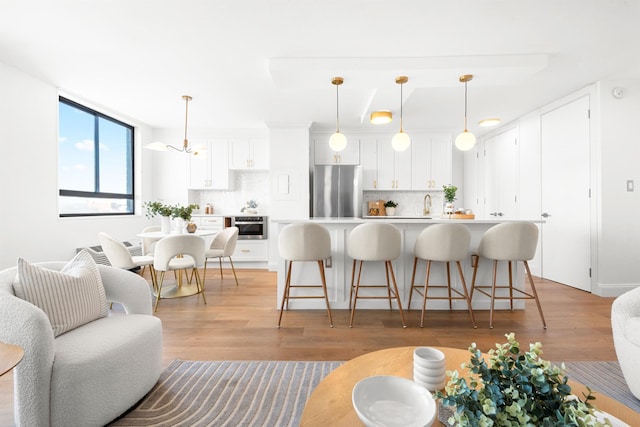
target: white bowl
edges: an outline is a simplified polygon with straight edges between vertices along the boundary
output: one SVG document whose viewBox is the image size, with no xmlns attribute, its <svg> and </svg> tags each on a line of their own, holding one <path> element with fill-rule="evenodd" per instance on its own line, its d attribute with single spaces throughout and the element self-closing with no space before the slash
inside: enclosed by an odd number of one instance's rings
<svg viewBox="0 0 640 427">
<path fill-rule="evenodd" d="M 444 353 L 437 349 L 432 347 L 417 347 L 414 351 L 414 366 L 418 366 L 426 368 L 443 368 L 446 364 L 445 357 Z"/>
<path fill-rule="evenodd" d="M 414 372 L 414 382 L 419 385 L 430 391 L 441 390 L 446 384 L 446 376 L 438 377 L 440 378 L 430 377 L 424 377 L 419 374 Z"/>
<path fill-rule="evenodd" d="M 429 391 L 425 388 L 408 379 L 394 376 L 372 376 L 359 381 L 354 387 L 352 393 L 352 401 L 355 411 L 362 422 L 368 427 L 394 427 L 431 426 L 436 416 L 436 403 Z"/>
<path fill-rule="evenodd" d="M 446 367 L 444 366 L 436 368 L 424 367 L 414 363 L 413 367 L 413 371 L 425 376 L 436 377 L 440 377 L 446 374 Z"/>
<path fill-rule="evenodd" d="M 422 381 L 434 383 L 438 383 L 446 379 L 446 375 L 445 371 L 438 371 L 440 372 L 434 371 L 426 372 L 419 370 L 415 366 L 413 370 L 414 378 L 419 377 Z"/>
</svg>

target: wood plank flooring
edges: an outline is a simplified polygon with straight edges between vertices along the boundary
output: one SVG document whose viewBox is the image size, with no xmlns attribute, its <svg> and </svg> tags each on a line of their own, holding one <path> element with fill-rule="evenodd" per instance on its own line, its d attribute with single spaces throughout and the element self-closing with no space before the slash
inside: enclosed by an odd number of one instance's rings
<svg viewBox="0 0 640 427">
<path fill-rule="evenodd" d="M 409 327 L 403 330 L 398 312 L 385 310 L 362 310 L 357 312 L 353 328 L 348 328 L 349 316 L 348 310 L 333 310 L 334 328 L 329 328 L 326 310 L 285 311 L 281 328 L 277 329 L 276 273 L 263 270 L 237 270 L 240 285 L 236 287 L 231 270 L 224 270 L 224 280 L 220 281 L 219 270 L 212 269 L 207 272 L 206 295 L 208 305 L 204 304 L 201 296 L 161 301 L 157 314 L 163 323 L 163 366 L 176 358 L 191 360 L 348 360 L 365 353 L 388 347 L 430 345 L 466 348 L 474 341 L 484 351 L 505 340 L 504 334 L 514 331 L 522 346 L 538 341 L 543 344 L 544 358 L 553 361 L 606 361 L 617 360 L 613 346 L 610 321 L 610 309 L 614 298 L 604 298 L 550 281 L 535 280 L 549 329 L 543 329 L 534 301 L 527 301 L 525 310 L 495 312 L 493 331 L 488 326 L 489 311 L 474 311 L 479 329 L 472 329 L 467 311 L 427 311 L 424 328 L 419 327 L 420 312 L 416 310 L 405 313 Z M 0 377 L 0 425 L 13 425 L 12 373 Z M 114 312 L 122 311 L 116 306 Z"/>
</svg>

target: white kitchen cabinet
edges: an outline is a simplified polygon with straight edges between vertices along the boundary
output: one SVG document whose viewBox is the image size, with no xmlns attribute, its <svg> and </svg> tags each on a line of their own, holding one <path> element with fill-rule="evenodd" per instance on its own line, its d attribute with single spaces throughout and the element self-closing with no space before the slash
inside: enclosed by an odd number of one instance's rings
<svg viewBox="0 0 640 427">
<path fill-rule="evenodd" d="M 382 190 L 411 190 L 411 163 L 412 149 L 411 147 L 404 151 L 395 151 L 391 145 L 391 139 L 379 139 L 377 142 L 377 168 L 378 172 L 377 177 L 377 189 Z"/>
<path fill-rule="evenodd" d="M 356 165 L 360 164 L 360 144 L 358 140 L 352 138 L 348 139 L 347 146 L 343 151 L 337 152 L 333 151 L 329 145 L 328 138 L 318 138 L 314 139 L 314 165 L 332 165 L 336 164 L 345 165 Z"/>
<path fill-rule="evenodd" d="M 368 138 L 361 138 L 360 143 L 360 155 L 362 170 L 362 174 L 363 190 L 376 190 L 377 188 L 378 173 L 377 150 L 377 139 L 370 137 Z"/>
<path fill-rule="evenodd" d="M 412 137 L 412 146 L 411 181 L 413 190 L 442 190 L 443 185 L 451 184 L 452 164 L 452 145 L 450 135 L 437 135 L 417 134 Z"/>
<path fill-rule="evenodd" d="M 268 140 L 264 139 L 256 139 L 246 138 L 244 139 L 232 139 L 229 143 L 229 168 L 236 170 L 269 170 L 269 149 Z"/>
<path fill-rule="evenodd" d="M 232 257 L 234 261 L 268 261 L 268 240 L 238 240 Z"/>
<path fill-rule="evenodd" d="M 201 152 L 201 154 L 189 156 L 189 181 L 188 188 L 193 189 L 220 190 L 227 190 L 231 189 L 231 182 L 228 164 L 228 144 L 226 139 L 215 139 L 213 140 L 192 140 L 192 146 L 196 147 L 204 145 L 207 149 Z"/>
</svg>

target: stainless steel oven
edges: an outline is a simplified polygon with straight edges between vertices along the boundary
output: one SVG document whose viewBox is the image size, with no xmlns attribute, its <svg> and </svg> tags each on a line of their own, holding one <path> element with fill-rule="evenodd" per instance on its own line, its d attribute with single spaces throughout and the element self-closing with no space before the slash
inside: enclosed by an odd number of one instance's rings
<svg viewBox="0 0 640 427">
<path fill-rule="evenodd" d="M 239 230 L 238 239 L 247 240 L 256 239 L 258 240 L 267 239 L 267 218 L 263 216 L 236 216 L 231 218 L 231 226 L 236 226 Z"/>
</svg>

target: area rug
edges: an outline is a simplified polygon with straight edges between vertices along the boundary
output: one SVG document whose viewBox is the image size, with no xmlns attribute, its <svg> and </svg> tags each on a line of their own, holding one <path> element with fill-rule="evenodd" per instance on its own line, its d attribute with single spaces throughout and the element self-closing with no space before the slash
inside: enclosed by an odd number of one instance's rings
<svg viewBox="0 0 640 427">
<path fill-rule="evenodd" d="M 222 426 L 297 426 L 308 397 L 322 379 L 343 362 L 223 361 L 192 361 L 174 360 L 161 375 L 157 384 L 135 408 L 110 425 L 117 426 Z"/>
<path fill-rule="evenodd" d="M 268 427 L 298 426 L 306 401 L 319 382 L 343 362 L 226 361 L 213 361 L 209 362 L 174 360 L 162 374 L 157 384 L 135 408 L 110 425 L 115 426 L 260 426 Z M 633 396 L 627 387 L 617 362 L 568 362 L 565 368 L 570 378 L 587 385 L 599 393 L 606 394 L 640 413 L 640 401 Z"/>
</svg>

